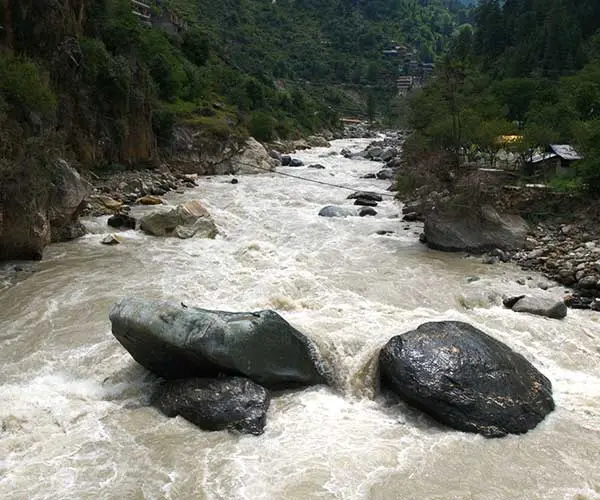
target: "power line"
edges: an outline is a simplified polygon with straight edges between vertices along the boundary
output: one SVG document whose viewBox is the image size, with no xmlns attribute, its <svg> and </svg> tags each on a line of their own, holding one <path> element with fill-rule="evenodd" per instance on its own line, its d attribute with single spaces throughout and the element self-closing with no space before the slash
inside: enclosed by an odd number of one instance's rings
<svg viewBox="0 0 600 500">
<path fill-rule="evenodd" d="M 360 189 L 350 187 L 337 184 L 304 177 L 292 174 L 281 172 L 276 170 L 272 170 L 255 165 L 244 163 L 239 163 L 242 165 L 260 170 L 271 173 L 277 174 L 283 176 L 297 179 L 322 185 L 333 187 L 350 191 L 355 192 L 360 191 Z M 371 191 L 367 191 L 370 193 L 382 196 L 394 198 L 395 194 L 377 192 Z"/>
</svg>

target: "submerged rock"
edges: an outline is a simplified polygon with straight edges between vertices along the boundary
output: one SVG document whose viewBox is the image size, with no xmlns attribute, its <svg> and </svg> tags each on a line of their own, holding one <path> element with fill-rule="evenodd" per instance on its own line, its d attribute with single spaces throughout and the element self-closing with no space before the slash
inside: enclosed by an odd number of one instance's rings
<svg viewBox="0 0 600 500">
<path fill-rule="evenodd" d="M 184 239 L 196 236 L 207 238 L 214 238 L 218 233 L 215 223 L 209 213 L 199 201 L 193 200 L 166 210 L 157 211 L 146 215 L 142 218 L 140 227 L 142 231 L 157 236 L 174 236 Z"/>
<path fill-rule="evenodd" d="M 380 352 L 379 361 L 382 384 L 406 402 L 420 409 L 442 423 L 463 431 L 480 433 L 487 437 L 500 437 L 510 433 L 524 433 L 533 428 L 554 408 L 550 381 L 522 356 L 504 344 L 467 323 L 446 321 L 426 323 L 407 333 L 392 338 Z"/>
<path fill-rule="evenodd" d="M 326 383 L 324 365 L 314 343 L 273 311 L 267 310 L 256 312 L 229 312 L 209 310 L 165 302 L 126 298 L 114 305 L 110 313 L 113 334 L 139 364 L 167 379 L 198 377 L 213 377 L 221 373 L 243 375 L 262 385 L 280 388 Z"/>
<path fill-rule="evenodd" d="M 152 397 L 152 404 L 168 417 L 174 417 L 179 415 L 202 429 L 211 431 L 216 430 L 233 429 L 243 433 L 258 435 L 263 434 L 266 423 L 266 415 L 270 402 L 270 395 L 266 389 L 248 379 L 239 377 L 225 377 L 217 379 L 196 378 L 168 381 L 161 385 Z"/>
<path fill-rule="evenodd" d="M 504 305 L 516 312 L 523 312 L 555 319 L 562 319 L 566 317 L 568 309 L 564 301 L 550 296 L 546 297 L 540 296 L 523 296 L 513 297 L 504 300 Z"/>
<path fill-rule="evenodd" d="M 356 216 L 357 214 L 356 210 L 344 207 L 330 205 L 321 209 L 318 215 L 324 217 L 343 217 Z"/>
</svg>

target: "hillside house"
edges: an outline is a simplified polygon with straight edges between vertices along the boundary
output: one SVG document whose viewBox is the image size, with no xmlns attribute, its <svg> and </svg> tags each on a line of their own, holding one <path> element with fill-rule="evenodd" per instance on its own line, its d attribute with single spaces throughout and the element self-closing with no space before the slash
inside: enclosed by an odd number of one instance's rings
<svg viewBox="0 0 600 500">
<path fill-rule="evenodd" d="M 397 80 L 398 95 L 406 95 L 413 87 L 413 77 L 411 76 L 400 76 Z"/>
<path fill-rule="evenodd" d="M 145 3 L 141 2 L 137 0 L 131 0 L 132 9 L 132 13 L 137 17 L 141 24 L 151 27 L 152 26 L 151 21 L 151 6 Z"/>
<path fill-rule="evenodd" d="M 557 176 L 564 177 L 571 177 L 575 175 L 575 170 L 573 163 L 579 160 L 583 159 L 583 155 L 576 151 L 574 147 L 570 145 L 550 145 L 542 152 L 532 155 L 525 165 L 526 174 L 536 177 L 541 177 L 545 179 Z"/>
</svg>

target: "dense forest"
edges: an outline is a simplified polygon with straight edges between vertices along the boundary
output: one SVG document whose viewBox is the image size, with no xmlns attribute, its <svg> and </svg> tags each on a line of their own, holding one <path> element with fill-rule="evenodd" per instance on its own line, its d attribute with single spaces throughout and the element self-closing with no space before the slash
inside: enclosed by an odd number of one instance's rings
<svg viewBox="0 0 600 500">
<path fill-rule="evenodd" d="M 468 12 L 459 2 L 436 0 L 282 0 L 272 1 L 244 0 L 145 0 L 145 4 L 128 0 L 3 0 L 0 4 L 0 159 L 5 171 L 26 154 L 58 148 L 78 164 L 92 168 L 112 163 L 131 164 L 150 161 L 169 148 L 175 124 L 188 124 L 220 139 L 232 134 L 251 134 L 263 140 L 289 137 L 338 126 L 340 114 L 348 111 L 348 85 L 364 97 L 371 89 L 394 91 L 395 66 L 383 57 L 382 50 L 393 43 L 408 43 L 425 62 L 444 52 L 447 41 L 456 27 L 467 19 Z M 353 112 L 365 109 L 355 106 Z"/>
<path fill-rule="evenodd" d="M 569 180 L 554 179 L 558 188 L 600 193 L 600 3 L 594 0 L 572 2 L 565 0 L 482 0 L 475 11 L 473 25 L 462 26 L 454 33 L 449 49 L 438 66 L 437 77 L 428 87 L 410 97 L 411 124 L 416 131 L 411 144 L 415 150 L 445 151 L 458 163 L 471 151 L 487 152 L 493 161 L 494 155 L 503 145 L 497 141 L 499 136 L 518 135 L 522 139 L 512 146 L 524 155 L 552 143 L 565 143 L 575 145 L 586 157 L 577 168 L 577 177 Z"/>
</svg>

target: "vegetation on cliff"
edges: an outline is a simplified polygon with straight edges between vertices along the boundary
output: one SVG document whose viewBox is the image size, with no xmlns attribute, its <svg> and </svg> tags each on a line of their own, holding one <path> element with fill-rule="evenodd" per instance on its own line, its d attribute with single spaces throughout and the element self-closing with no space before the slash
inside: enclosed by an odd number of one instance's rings
<svg viewBox="0 0 600 500">
<path fill-rule="evenodd" d="M 339 125 L 339 110 L 344 110 L 347 93 L 335 85 L 395 89 L 395 67 L 381 52 L 393 41 L 417 47 L 420 59 L 428 62 L 443 50 L 446 39 L 467 12 L 458 3 L 439 0 L 425 2 L 381 0 L 371 1 L 328 0 L 324 2 L 280 0 L 272 3 L 247 0 L 206 1 L 202 0 L 148 0 L 151 22 L 137 16 L 131 0 L 53 0 L 46 2 L 4 0 L 0 5 L 0 108 L 3 132 L 2 145 L 12 148 L 10 159 L 21 153 L 27 138 L 59 132 L 64 145 L 82 165 L 125 164 L 152 161 L 157 155 L 157 147 L 169 149 L 173 126 L 179 122 L 193 125 L 219 137 L 233 133 L 254 135 L 263 140 L 292 136 Z"/>
</svg>

